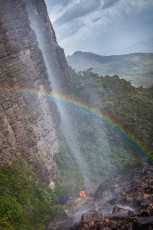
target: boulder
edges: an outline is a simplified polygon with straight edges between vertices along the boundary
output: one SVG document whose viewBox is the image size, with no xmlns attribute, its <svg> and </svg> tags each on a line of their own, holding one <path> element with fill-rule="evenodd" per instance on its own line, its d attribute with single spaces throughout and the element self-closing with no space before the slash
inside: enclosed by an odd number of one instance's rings
<svg viewBox="0 0 153 230">
<path fill-rule="evenodd" d="M 148 229 L 153 229 L 153 216 L 149 216 L 147 217 L 136 217 L 135 222 L 133 224 L 133 229 L 135 230 L 139 230 L 137 229 L 142 230 L 147 229 L 147 227 L 152 227 Z"/>
</svg>

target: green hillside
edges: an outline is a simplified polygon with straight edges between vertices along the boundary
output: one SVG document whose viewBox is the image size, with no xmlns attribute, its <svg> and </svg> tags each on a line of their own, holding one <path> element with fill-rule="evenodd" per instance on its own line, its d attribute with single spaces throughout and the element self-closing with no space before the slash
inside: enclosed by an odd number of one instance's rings
<svg viewBox="0 0 153 230">
<path fill-rule="evenodd" d="M 148 160 L 149 153 L 152 154 L 153 150 L 153 136 L 152 132 L 153 128 L 153 88 L 135 88 L 130 83 L 125 80 L 121 79 L 117 76 L 109 77 L 110 76 L 100 77 L 96 74 L 89 71 L 85 71 L 77 74 L 71 70 L 71 76 L 67 78 L 68 86 L 65 90 L 65 94 L 80 105 L 79 107 L 75 105 L 66 105 L 67 110 L 71 116 L 72 126 L 80 146 L 80 150 L 89 167 L 91 174 L 91 181 L 98 185 L 102 180 L 116 175 L 117 174 L 124 174 L 131 175 L 140 168 L 143 161 Z M 62 161 L 63 165 L 67 164 L 66 171 L 67 171 L 66 176 L 62 173 L 64 169 L 61 168 L 61 179 L 65 185 L 69 179 L 70 184 L 66 186 L 71 191 L 76 185 L 78 180 L 78 187 L 83 185 L 83 181 L 76 163 L 73 171 L 71 166 L 74 165 L 74 160 L 69 149 L 63 140 L 62 145 L 61 153 L 58 157 L 58 163 L 60 160 L 60 156 L 62 156 Z M 100 116 L 91 111 L 95 108 Z"/>
</svg>

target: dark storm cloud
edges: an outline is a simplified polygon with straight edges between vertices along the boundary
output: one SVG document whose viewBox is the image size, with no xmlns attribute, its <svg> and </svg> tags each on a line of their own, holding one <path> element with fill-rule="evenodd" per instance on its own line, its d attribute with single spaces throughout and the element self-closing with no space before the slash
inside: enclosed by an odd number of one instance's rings
<svg viewBox="0 0 153 230">
<path fill-rule="evenodd" d="M 120 1 L 121 0 L 105 0 L 102 7 L 103 8 L 105 9 L 111 7 L 116 4 L 116 3 Z"/>
<path fill-rule="evenodd" d="M 61 24 L 65 24 L 63 23 L 69 22 L 77 18 L 82 17 L 92 12 L 93 12 L 98 9 L 101 5 L 101 0 L 90 0 L 88 3 L 86 0 L 82 0 L 78 3 L 76 3 L 70 8 L 62 15 L 58 18 L 55 22 L 56 25 Z"/>
</svg>

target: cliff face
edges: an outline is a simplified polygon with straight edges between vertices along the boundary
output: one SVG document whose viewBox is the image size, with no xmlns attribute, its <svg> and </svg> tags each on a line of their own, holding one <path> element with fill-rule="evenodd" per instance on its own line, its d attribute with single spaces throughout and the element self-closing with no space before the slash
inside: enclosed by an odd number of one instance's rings
<svg viewBox="0 0 153 230">
<path fill-rule="evenodd" d="M 31 25 L 35 32 L 40 46 L 48 61 L 50 59 L 49 66 L 52 70 L 52 74 L 60 79 L 61 78 L 65 77 L 68 73 L 68 67 L 64 52 L 62 48 L 58 46 L 55 35 L 55 33 L 50 22 L 50 20 L 47 11 L 46 5 L 44 4 L 44 0 L 25 0 L 25 4 L 27 12 L 28 12 L 29 18 Z"/>
<path fill-rule="evenodd" d="M 9 0 L 4 1 L 0 0 L 0 85 L 0 165 L 11 164 L 17 155 L 25 159 L 32 167 L 42 181 L 53 186 L 53 181 L 57 174 L 57 169 L 52 157 L 58 151 L 57 124 L 59 121 L 59 116 L 55 105 L 52 100 L 47 97 L 39 95 L 38 92 L 51 92 L 51 89 L 46 68 L 41 50 L 39 48 L 35 33 L 32 29 L 30 23 L 29 16 L 27 12 L 27 8 L 30 7 L 31 17 L 38 19 L 40 33 L 42 33 L 46 35 L 47 44 L 45 44 L 49 49 L 48 57 L 50 57 L 52 69 L 55 76 L 64 76 L 67 70 L 67 65 L 64 53 L 57 43 L 53 29 L 49 20 L 44 0 L 34 0 L 30 1 L 16 0 L 15 1 Z"/>
</svg>

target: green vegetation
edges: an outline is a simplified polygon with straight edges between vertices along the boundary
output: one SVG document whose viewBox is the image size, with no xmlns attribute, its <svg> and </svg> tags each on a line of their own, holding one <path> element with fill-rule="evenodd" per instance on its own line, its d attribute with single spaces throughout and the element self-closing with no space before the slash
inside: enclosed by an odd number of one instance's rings
<svg viewBox="0 0 153 230">
<path fill-rule="evenodd" d="M 25 162 L 21 160 L 18 160 L 11 166 L 4 167 L 0 169 L 0 229 L 7 230 L 37 230 L 35 229 L 41 230 L 45 229 L 45 222 L 52 218 L 54 215 L 61 207 L 59 204 L 59 200 L 57 195 L 53 192 L 45 185 L 37 182 L 35 175 L 27 166 Z"/>
<path fill-rule="evenodd" d="M 74 76 L 69 79 L 69 84 L 73 90 L 71 93 L 68 88 L 65 92 L 71 97 L 81 102 L 99 110 L 102 113 L 110 117 L 116 124 L 121 126 L 125 130 L 133 135 L 146 147 L 148 151 L 153 152 L 153 137 L 152 133 L 153 127 L 153 87 L 147 88 L 140 87 L 138 88 L 133 87 L 130 82 L 119 78 L 116 74 L 112 77 L 109 76 L 101 77 L 96 74 L 91 72 L 88 70 L 77 74 L 72 71 L 70 74 Z"/>
<path fill-rule="evenodd" d="M 68 166 L 67 169 L 59 168 L 60 175 L 57 181 L 55 191 L 58 195 L 67 194 L 71 197 L 75 196 L 78 197 L 79 195 L 79 191 L 83 189 L 84 185 L 83 184 L 83 180 L 82 176 L 79 171 L 79 170 L 74 171 L 74 169 L 70 169 L 72 168 Z M 76 161 L 74 160 L 71 162 L 73 163 Z M 59 167 L 61 166 L 59 165 L 58 165 Z M 65 163 L 64 161 L 63 164 Z"/>
<path fill-rule="evenodd" d="M 61 150 L 58 154 L 54 156 L 54 159 L 58 166 L 59 174 L 58 178 L 57 179 L 55 190 L 56 194 L 58 194 L 59 198 L 62 194 L 69 194 L 69 196 L 78 196 L 79 192 L 83 187 L 83 179 L 80 171 L 76 162 L 71 153 L 70 153 L 65 141 L 63 140 L 61 140 Z"/>
<path fill-rule="evenodd" d="M 68 86 L 64 89 L 67 96 L 73 99 L 81 104 L 85 104 L 91 108 L 96 108 L 99 112 L 112 119 L 113 123 L 122 128 L 127 133 L 134 136 L 136 140 L 144 146 L 149 153 L 153 155 L 153 102 L 153 88 L 149 88 L 147 89 L 142 87 L 136 88 L 132 86 L 130 82 L 120 78 L 116 75 L 112 77 L 109 76 L 101 77 L 89 70 L 81 72 L 77 74 L 72 70 L 70 68 L 70 76 L 67 76 L 67 82 Z M 98 185 L 101 182 L 116 174 L 131 174 L 141 168 L 141 162 L 149 159 L 143 156 L 141 150 L 137 144 L 125 135 L 119 132 L 119 129 L 112 127 L 109 122 L 107 122 L 88 111 L 81 109 L 79 109 L 74 106 L 67 105 L 67 110 L 71 116 L 73 130 L 75 130 L 75 136 L 80 146 L 81 151 L 85 160 L 89 166 L 90 171 L 92 175 L 91 181 Z M 59 184 L 60 189 L 66 191 L 68 187 L 72 193 L 78 190 L 83 184 L 83 179 L 79 173 L 78 167 L 69 150 L 63 141 L 61 145 L 61 152 L 55 159 L 60 169 Z"/>
</svg>

